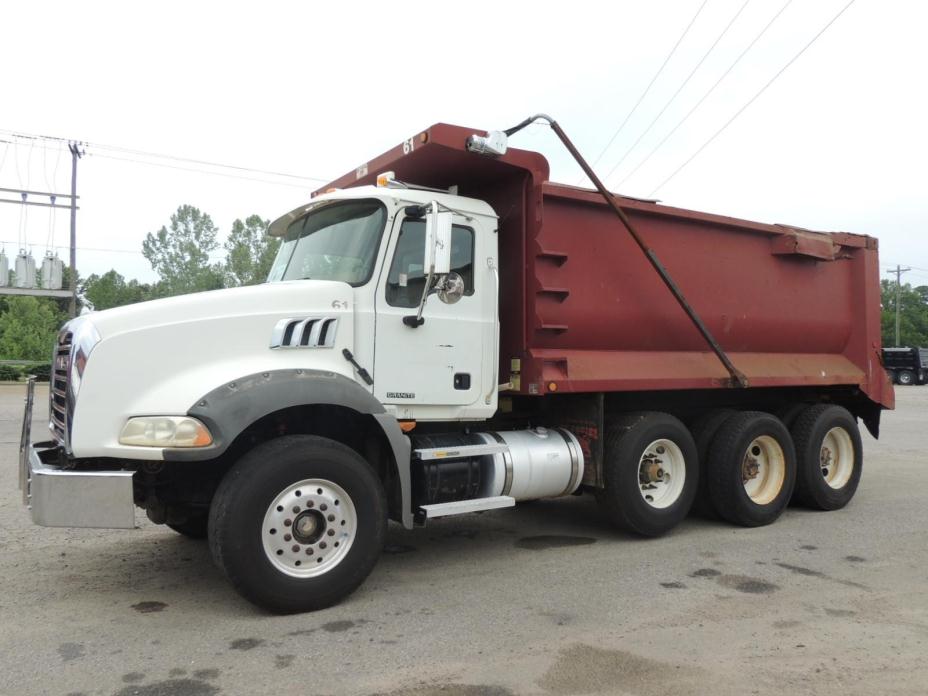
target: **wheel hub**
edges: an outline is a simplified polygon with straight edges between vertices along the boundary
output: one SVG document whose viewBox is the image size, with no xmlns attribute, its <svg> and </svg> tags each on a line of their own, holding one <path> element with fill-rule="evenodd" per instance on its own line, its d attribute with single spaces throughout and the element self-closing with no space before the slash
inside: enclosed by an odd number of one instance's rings
<svg viewBox="0 0 928 696">
<path fill-rule="evenodd" d="M 261 537 L 266 557 L 277 570 L 294 577 L 313 577 L 327 572 L 340 563 L 353 543 L 357 530 L 357 514 L 354 504 L 344 489 L 331 481 L 320 479 L 309 479 L 292 484 L 279 493 L 270 504 L 264 517 Z"/>
<path fill-rule="evenodd" d="M 662 467 L 662 460 L 656 458 L 644 460 L 640 470 L 641 483 L 653 483 L 664 479 L 665 473 Z"/>
<path fill-rule="evenodd" d="M 669 507 L 678 499 L 682 492 L 685 479 L 685 464 L 682 452 L 677 444 L 667 439 L 653 441 L 646 449 L 639 459 L 638 472 L 640 493 L 648 505 L 659 509 Z"/>
<path fill-rule="evenodd" d="M 759 474 L 760 470 L 760 462 L 754 457 L 750 455 L 745 457 L 742 468 L 742 475 L 743 483 L 745 483 L 756 478 Z"/>
<path fill-rule="evenodd" d="M 299 542 L 305 544 L 314 544 L 322 537 L 326 530 L 326 523 L 322 514 L 315 510 L 307 510 L 300 513 L 293 522 L 292 526 L 293 530 L 293 537 Z"/>
</svg>

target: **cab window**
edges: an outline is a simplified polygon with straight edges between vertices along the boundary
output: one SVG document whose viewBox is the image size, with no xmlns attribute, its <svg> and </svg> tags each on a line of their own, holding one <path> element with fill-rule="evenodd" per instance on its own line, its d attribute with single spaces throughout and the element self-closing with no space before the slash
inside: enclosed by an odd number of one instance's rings
<svg viewBox="0 0 928 696">
<path fill-rule="evenodd" d="M 419 305 L 424 287 L 427 272 L 424 266 L 425 220 L 407 219 L 402 223 L 387 281 L 386 292 L 386 299 L 389 305 L 398 307 L 413 308 Z M 474 231 L 466 226 L 453 225 L 452 232 L 451 270 L 461 275 L 465 285 L 465 295 L 474 295 L 473 275 Z"/>
</svg>

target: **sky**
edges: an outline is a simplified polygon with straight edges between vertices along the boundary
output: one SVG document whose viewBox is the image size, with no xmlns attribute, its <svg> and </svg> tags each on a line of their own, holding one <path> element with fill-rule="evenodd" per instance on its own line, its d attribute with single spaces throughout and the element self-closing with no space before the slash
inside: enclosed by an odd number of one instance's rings
<svg viewBox="0 0 928 696">
<path fill-rule="evenodd" d="M 879 237 L 883 270 L 900 263 L 913 268 L 902 280 L 928 286 L 928 94 L 927 3 L 911 0 L 855 0 L 803 53 L 799 53 L 847 4 L 848 0 L 634 0 L 512 3 L 358 2 L 211 2 L 3 2 L 0 47 L 4 78 L 0 99 L 0 188 L 69 191 L 70 156 L 60 141 L 14 137 L 11 133 L 39 134 L 88 142 L 78 166 L 78 270 L 84 276 L 114 268 L 128 278 L 157 279 L 140 250 L 145 234 L 159 229 L 182 203 L 210 213 L 224 238 L 234 220 L 256 213 L 271 220 L 308 200 L 309 192 L 436 122 L 502 130 L 539 111 L 554 116 L 612 189 L 628 195 L 660 198 L 665 204 L 811 229 L 864 233 Z M 68 212 L 32 207 L 23 221 L 22 205 L 0 204 L 0 242 L 11 257 L 25 241 L 37 257 L 51 247 L 67 257 Z M 547 127 L 533 126 L 512 137 L 510 146 L 538 150 L 550 160 L 553 180 L 582 185 L 585 178 Z M 185 160 L 234 165 L 242 169 L 219 168 Z"/>
</svg>

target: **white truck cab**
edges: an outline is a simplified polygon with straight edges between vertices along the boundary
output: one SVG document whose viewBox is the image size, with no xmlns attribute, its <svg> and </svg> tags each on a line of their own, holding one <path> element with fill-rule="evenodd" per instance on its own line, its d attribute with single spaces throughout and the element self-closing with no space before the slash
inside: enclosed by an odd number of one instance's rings
<svg viewBox="0 0 928 696">
<path fill-rule="evenodd" d="M 282 611 L 318 608 L 336 602 L 364 579 L 379 554 L 388 515 L 408 527 L 431 517 L 511 506 L 518 500 L 574 493 L 580 484 L 584 458 L 576 438 L 566 430 L 475 433 L 465 423 L 490 419 L 497 410 L 498 330 L 497 214 L 485 202 L 440 191 L 419 189 L 387 179 L 381 185 L 329 191 L 274 221 L 268 231 L 283 240 L 266 284 L 175 297 L 84 315 L 64 325 L 57 342 L 50 397 L 52 441 L 32 444 L 28 408 L 21 453 L 23 491 L 36 523 L 51 526 L 134 527 L 134 506 L 144 507 L 149 518 L 190 536 L 209 536 L 216 560 L 243 595 L 263 606 Z"/>
</svg>

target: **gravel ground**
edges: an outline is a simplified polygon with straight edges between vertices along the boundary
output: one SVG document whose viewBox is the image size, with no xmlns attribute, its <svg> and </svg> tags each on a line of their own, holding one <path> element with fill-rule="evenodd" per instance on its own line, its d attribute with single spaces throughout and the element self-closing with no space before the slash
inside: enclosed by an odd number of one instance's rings
<svg viewBox="0 0 928 696">
<path fill-rule="evenodd" d="M 882 440 L 864 436 L 865 468 L 857 498 L 844 510 L 823 514 L 792 508 L 772 527 L 748 530 L 692 518 L 665 539 L 646 541 L 619 534 L 606 525 L 588 496 L 439 521 L 412 533 L 391 526 L 385 555 L 367 582 L 341 606 L 317 613 L 285 617 L 267 616 L 236 596 L 212 565 L 205 543 L 188 540 L 139 516 L 136 531 L 45 529 L 31 525 L 16 488 L 15 466 L 24 387 L 0 388 L 0 517 L 0 694 L 68 694 L 204 696 L 215 694 L 389 694 L 393 696 L 508 696 L 512 694 L 925 694 L 928 682 L 928 447 L 928 387 L 897 388 L 898 410 L 884 415 Z M 46 391 L 37 395 L 36 430 L 43 431 Z"/>
</svg>

